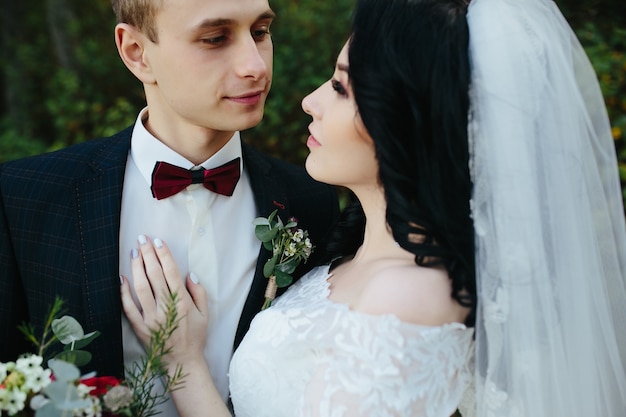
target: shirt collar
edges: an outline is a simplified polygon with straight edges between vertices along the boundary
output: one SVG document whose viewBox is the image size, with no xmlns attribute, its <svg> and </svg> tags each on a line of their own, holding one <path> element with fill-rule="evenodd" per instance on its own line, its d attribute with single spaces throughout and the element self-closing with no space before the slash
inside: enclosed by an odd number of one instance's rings
<svg viewBox="0 0 626 417">
<path fill-rule="evenodd" d="M 211 169 L 222 165 L 230 161 L 235 158 L 240 157 L 240 170 L 243 169 L 242 149 L 240 136 L 239 132 L 235 132 L 229 141 L 217 152 L 205 161 L 199 165 L 194 165 L 193 163 L 170 148 L 155 137 L 145 128 L 143 121 L 147 113 L 147 106 L 139 114 L 134 125 L 131 142 L 130 156 L 147 182 L 151 183 L 152 172 L 157 161 L 162 161 L 187 169 L 192 169 L 202 167 L 206 169 Z"/>
</svg>

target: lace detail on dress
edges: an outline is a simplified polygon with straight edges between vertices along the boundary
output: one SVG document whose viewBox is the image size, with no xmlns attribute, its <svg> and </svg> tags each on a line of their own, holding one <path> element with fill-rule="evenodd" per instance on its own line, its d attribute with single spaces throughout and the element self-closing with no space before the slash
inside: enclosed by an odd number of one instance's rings
<svg viewBox="0 0 626 417">
<path fill-rule="evenodd" d="M 329 301 L 328 266 L 316 268 L 294 285 L 269 308 L 256 316 L 246 337 L 233 357 L 230 371 L 232 399 L 237 417 L 328 417 L 420 416 L 447 417 L 453 414 L 471 380 L 472 330 L 458 323 L 438 327 L 420 326 L 404 322 L 392 315 L 369 315 L 352 311 L 347 306 Z"/>
</svg>

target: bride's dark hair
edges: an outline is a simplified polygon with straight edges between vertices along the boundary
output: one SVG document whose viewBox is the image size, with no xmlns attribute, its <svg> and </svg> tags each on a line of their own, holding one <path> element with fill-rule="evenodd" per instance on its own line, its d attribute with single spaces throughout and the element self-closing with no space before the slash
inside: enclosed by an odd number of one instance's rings
<svg viewBox="0 0 626 417">
<path fill-rule="evenodd" d="M 474 261 L 474 235 L 470 212 L 471 185 L 469 161 L 467 123 L 468 119 L 470 71 L 468 53 L 469 34 L 466 19 L 467 5 L 464 0 L 358 0 L 349 47 L 349 77 L 360 117 L 374 142 L 387 204 L 387 221 L 398 244 L 415 255 L 416 263 L 423 266 L 444 265 L 452 282 L 452 297 L 462 304 L 473 309 L 466 322 L 472 326 L 475 318 L 476 296 Z M 337 256 L 353 255 L 363 239 L 364 215 L 356 201 L 345 212 L 330 250 Z"/>
</svg>

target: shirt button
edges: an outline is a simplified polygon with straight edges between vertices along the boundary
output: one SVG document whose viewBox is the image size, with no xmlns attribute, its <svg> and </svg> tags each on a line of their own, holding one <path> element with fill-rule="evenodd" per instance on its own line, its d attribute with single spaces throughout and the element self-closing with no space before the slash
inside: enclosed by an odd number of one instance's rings
<svg viewBox="0 0 626 417">
<path fill-rule="evenodd" d="M 205 234 L 205 229 L 201 227 L 199 229 L 198 227 L 198 231 L 197 229 L 199 235 L 202 236 L 206 235 Z"/>
</svg>

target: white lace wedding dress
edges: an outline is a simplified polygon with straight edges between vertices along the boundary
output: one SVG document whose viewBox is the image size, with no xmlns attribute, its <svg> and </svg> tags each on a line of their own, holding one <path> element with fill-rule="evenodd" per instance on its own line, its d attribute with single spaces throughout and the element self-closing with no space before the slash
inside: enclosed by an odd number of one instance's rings
<svg viewBox="0 0 626 417">
<path fill-rule="evenodd" d="M 328 266 L 322 266 L 314 269 L 295 284 L 268 309 L 255 316 L 248 333 L 235 353 L 230 366 L 230 389 L 236 417 L 363 417 L 402 416 L 449 417 L 454 413 L 472 378 L 473 330 L 457 323 L 437 327 L 421 326 L 403 322 L 393 315 L 375 316 L 352 311 L 347 306 L 329 301 Z"/>
</svg>

